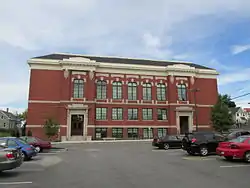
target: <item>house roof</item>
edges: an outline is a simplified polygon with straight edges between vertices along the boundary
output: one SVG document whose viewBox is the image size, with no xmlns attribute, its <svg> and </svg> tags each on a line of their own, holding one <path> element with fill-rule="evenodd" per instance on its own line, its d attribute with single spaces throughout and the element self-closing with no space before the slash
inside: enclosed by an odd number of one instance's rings
<svg viewBox="0 0 250 188">
<path fill-rule="evenodd" d="M 31 59 L 43 59 L 60 60 L 67 59 L 75 57 L 78 57 L 87 58 L 94 61 L 98 62 L 102 62 L 118 64 L 128 64 L 143 65 L 162 66 L 166 67 L 164 66 L 179 64 L 187 64 L 192 67 L 200 69 L 216 70 L 205 66 L 199 65 L 197 64 L 178 61 L 166 61 L 156 60 L 142 59 L 130 58 L 118 57 L 114 57 L 94 56 L 86 55 L 66 54 L 54 53 L 52 54 L 45 55 L 43 56 L 34 57 Z"/>
<path fill-rule="evenodd" d="M 229 109 L 232 114 L 234 114 L 239 111 L 240 107 L 234 107 L 236 108 L 231 108 Z"/>
<path fill-rule="evenodd" d="M 17 120 L 19 120 L 19 118 L 15 115 L 13 113 L 2 110 L 0 110 L 2 113 L 10 119 Z"/>
<path fill-rule="evenodd" d="M 245 113 L 246 112 L 250 112 L 250 108 L 244 108 Z"/>
</svg>

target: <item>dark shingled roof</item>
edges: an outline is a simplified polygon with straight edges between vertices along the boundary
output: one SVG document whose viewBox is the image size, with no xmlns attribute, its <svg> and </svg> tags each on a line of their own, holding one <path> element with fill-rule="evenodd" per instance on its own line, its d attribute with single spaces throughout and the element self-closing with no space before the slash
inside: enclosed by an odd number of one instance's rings
<svg viewBox="0 0 250 188">
<path fill-rule="evenodd" d="M 68 59 L 74 57 L 80 57 L 87 58 L 91 60 L 93 60 L 97 62 L 102 62 L 118 64 L 126 64 L 145 65 L 164 66 L 172 65 L 177 64 L 186 64 L 192 67 L 200 69 L 204 69 L 215 70 L 204 66 L 191 63 L 180 62 L 176 61 L 159 61 L 155 60 L 139 59 L 128 58 L 120 57 L 111 57 L 93 56 L 83 55 L 65 54 L 58 54 L 54 53 L 56 54 L 52 54 L 31 58 L 34 59 L 46 59 L 59 60 Z"/>
</svg>

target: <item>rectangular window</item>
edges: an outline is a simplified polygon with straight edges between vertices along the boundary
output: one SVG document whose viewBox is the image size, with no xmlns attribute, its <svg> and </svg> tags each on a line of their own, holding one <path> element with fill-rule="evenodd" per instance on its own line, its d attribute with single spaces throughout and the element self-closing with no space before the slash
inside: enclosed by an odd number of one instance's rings
<svg viewBox="0 0 250 188">
<path fill-rule="evenodd" d="M 144 128 L 143 131 L 143 138 L 146 139 L 148 138 L 149 139 L 153 138 L 153 129 L 151 128 Z"/>
<path fill-rule="evenodd" d="M 98 80 L 96 84 L 96 91 L 97 95 L 96 98 L 99 99 L 106 99 L 107 95 L 106 97 L 107 93 L 107 85 L 106 81 L 100 80 Z"/>
<path fill-rule="evenodd" d="M 152 100 L 152 96 L 151 91 L 152 88 L 150 83 L 144 83 L 143 86 L 143 100 Z"/>
<path fill-rule="evenodd" d="M 143 120 L 153 120 L 153 109 L 148 108 L 145 108 L 143 109 L 142 110 L 143 115 L 142 113 L 143 116 Z"/>
<path fill-rule="evenodd" d="M 112 128 L 112 137 L 115 138 L 123 138 L 123 128 Z"/>
<path fill-rule="evenodd" d="M 159 138 L 163 137 L 167 135 L 167 128 L 158 128 L 158 136 Z"/>
<path fill-rule="evenodd" d="M 73 98 L 83 98 L 84 96 L 84 81 L 81 79 L 75 79 L 73 83 Z"/>
<path fill-rule="evenodd" d="M 136 108 L 132 108 L 128 109 L 128 120 L 138 120 L 138 109 Z"/>
<path fill-rule="evenodd" d="M 122 99 L 122 82 L 120 82 L 114 81 L 112 84 L 112 95 L 113 97 L 111 98 L 116 99 Z"/>
<path fill-rule="evenodd" d="M 157 100 L 161 101 L 165 101 L 166 99 L 166 88 L 165 84 L 157 84 Z"/>
<path fill-rule="evenodd" d="M 123 120 L 123 108 L 112 108 L 112 120 Z"/>
<path fill-rule="evenodd" d="M 107 120 L 107 108 L 96 108 L 96 120 Z"/>
<path fill-rule="evenodd" d="M 133 82 L 129 82 L 128 85 L 128 100 L 137 100 L 137 83 Z"/>
<path fill-rule="evenodd" d="M 138 128 L 129 128 L 127 129 L 128 133 L 128 138 L 134 138 L 132 139 L 138 138 Z"/>
<path fill-rule="evenodd" d="M 99 140 L 98 139 L 106 138 L 107 136 L 107 128 L 95 128 L 95 139 Z"/>
<path fill-rule="evenodd" d="M 167 109 L 157 109 L 157 120 L 167 120 Z"/>
<path fill-rule="evenodd" d="M 187 92 L 186 85 L 182 84 L 181 84 L 177 86 L 178 94 L 178 100 L 181 101 L 187 101 Z"/>
</svg>

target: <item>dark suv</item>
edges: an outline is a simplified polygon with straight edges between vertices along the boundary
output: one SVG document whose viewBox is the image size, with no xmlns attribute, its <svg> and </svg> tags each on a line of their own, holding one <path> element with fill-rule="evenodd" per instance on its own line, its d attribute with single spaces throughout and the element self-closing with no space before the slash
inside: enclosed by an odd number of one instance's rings
<svg viewBox="0 0 250 188">
<path fill-rule="evenodd" d="M 205 156 L 211 153 L 215 153 L 218 146 L 219 142 L 222 142 L 226 140 L 226 138 L 222 135 L 218 133 L 210 132 L 195 132 L 191 133 L 186 133 L 183 139 L 182 140 L 182 149 L 186 151 L 187 151 L 187 153 L 191 155 L 200 154 L 201 156 Z"/>
</svg>

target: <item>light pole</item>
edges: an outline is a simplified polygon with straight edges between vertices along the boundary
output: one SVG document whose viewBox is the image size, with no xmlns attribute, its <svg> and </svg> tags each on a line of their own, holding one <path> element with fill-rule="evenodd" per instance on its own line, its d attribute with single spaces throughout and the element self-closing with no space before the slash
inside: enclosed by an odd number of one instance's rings
<svg viewBox="0 0 250 188">
<path fill-rule="evenodd" d="M 200 89 L 196 88 L 191 89 L 189 90 L 194 93 L 194 98 L 195 112 L 196 127 L 196 133 L 198 130 L 198 119 L 197 106 L 196 97 L 196 93 L 200 91 Z"/>
</svg>

